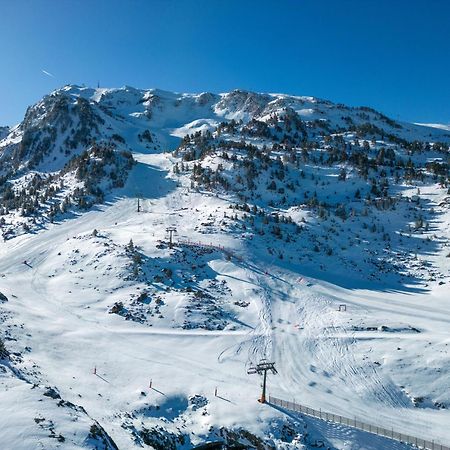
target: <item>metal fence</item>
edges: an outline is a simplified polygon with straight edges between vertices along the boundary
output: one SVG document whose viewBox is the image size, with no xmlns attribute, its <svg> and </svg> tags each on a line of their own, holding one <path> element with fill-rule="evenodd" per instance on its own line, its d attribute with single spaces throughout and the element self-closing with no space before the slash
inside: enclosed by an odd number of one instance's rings
<svg viewBox="0 0 450 450">
<path fill-rule="evenodd" d="M 242 261 L 242 258 L 230 249 L 221 245 L 217 245 L 210 243 L 205 243 L 197 241 L 193 241 L 185 239 L 178 239 L 176 243 L 187 246 L 200 247 L 206 248 L 223 252 L 224 253 L 228 256 L 236 259 Z"/>
<path fill-rule="evenodd" d="M 323 420 L 352 427 L 360 430 L 398 441 L 415 446 L 421 449 L 434 450 L 450 450 L 450 447 L 441 444 L 434 441 L 430 441 L 394 431 L 393 429 L 388 429 L 365 423 L 356 419 L 352 419 L 320 410 L 318 410 L 293 402 L 283 400 L 269 395 L 268 401 L 271 404 L 297 412 Z"/>
</svg>

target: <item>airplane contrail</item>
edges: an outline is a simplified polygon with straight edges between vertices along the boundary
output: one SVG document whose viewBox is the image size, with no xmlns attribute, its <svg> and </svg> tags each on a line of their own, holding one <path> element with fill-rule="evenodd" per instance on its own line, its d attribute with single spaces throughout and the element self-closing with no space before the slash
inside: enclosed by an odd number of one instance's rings
<svg viewBox="0 0 450 450">
<path fill-rule="evenodd" d="M 51 73 L 43 69 L 40 70 L 46 75 L 50 77 L 55 78 L 55 76 Z"/>
</svg>

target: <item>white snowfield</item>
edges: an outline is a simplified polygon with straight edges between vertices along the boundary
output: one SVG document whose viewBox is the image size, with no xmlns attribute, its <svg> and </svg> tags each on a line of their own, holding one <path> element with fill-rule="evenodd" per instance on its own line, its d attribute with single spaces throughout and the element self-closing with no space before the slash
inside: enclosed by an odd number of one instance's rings
<svg viewBox="0 0 450 450">
<path fill-rule="evenodd" d="M 255 236 L 250 240 L 217 226 L 212 233 L 204 233 L 200 225 L 229 211 L 230 199 L 190 189 L 190 177 L 172 174 L 173 156 L 147 148 L 126 136 L 126 127 L 121 131 L 131 144 L 136 162 L 125 187 L 108 196 L 105 203 L 75 217 L 55 223 L 36 233 L 25 234 L 0 244 L 0 290 L 9 300 L 0 304 L 0 324 L 11 361 L 0 365 L 0 450 L 109 448 L 88 434 L 92 424 L 98 423 L 121 450 L 148 448 L 139 432 L 159 425 L 174 433 L 184 433 L 189 439 L 176 447 L 185 450 L 218 437 L 214 434 L 220 427 L 245 429 L 259 436 L 269 437 L 278 449 L 308 449 L 323 442 L 325 448 L 356 450 L 405 449 L 409 446 L 342 426 L 330 424 L 258 403 L 261 377 L 247 374 L 248 368 L 264 358 L 274 361 L 279 374 L 268 376 L 268 391 L 274 396 L 430 440 L 450 445 L 450 410 L 439 405 L 450 405 L 450 265 L 449 250 L 450 210 L 444 207 L 434 230 L 444 249 L 426 256 L 445 276 L 443 284 L 432 282 L 420 287 L 399 283 L 396 290 L 391 284 L 343 286 L 339 279 L 325 281 L 320 268 L 303 271 L 301 265 L 267 256 L 265 241 Z M 206 312 L 186 298 L 185 281 L 202 291 L 211 280 L 217 288 L 221 314 L 212 317 L 211 328 L 186 326 L 204 321 Z M 108 313 L 116 302 L 128 303 L 128 299 L 149 289 L 161 296 L 157 308 L 150 298 L 151 318 L 126 321 L 124 315 Z M 143 258 L 146 271 L 158 266 L 173 271 L 173 281 L 154 281 L 151 286 L 132 274 L 132 263 L 126 249 L 131 239 Z M 160 141 L 217 125 L 213 116 L 200 120 L 183 113 L 177 123 L 161 123 Z M 437 206 L 442 203 L 446 193 L 433 186 L 422 189 L 421 196 Z M 311 117 L 316 99 L 299 97 L 302 115 Z M 122 99 L 124 115 L 137 113 L 129 93 Z M 173 250 L 166 245 L 168 227 L 176 227 Z M 97 100 L 114 95 L 106 89 L 88 93 Z M 290 439 L 283 439 L 283 426 L 288 424 L 294 431 Z M 202 407 L 196 407 L 192 397 L 202 395 Z M 245 108 L 231 114 L 237 118 L 245 117 Z M 137 212 L 137 195 L 141 198 L 142 212 Z M 206 246 L 225 247 L 226 252 Z M 196 245 L 178 244 L 189 240 Z"/>
</svg>

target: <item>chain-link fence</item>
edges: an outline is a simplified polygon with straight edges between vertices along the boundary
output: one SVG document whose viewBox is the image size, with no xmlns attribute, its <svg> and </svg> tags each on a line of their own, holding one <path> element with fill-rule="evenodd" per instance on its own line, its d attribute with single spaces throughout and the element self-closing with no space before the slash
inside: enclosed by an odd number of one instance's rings
<svg viewBox="0 0 450 450">
<path fill-rule="evenodd" d="M 365 423 L 356 419 L 352 419 L 342 416 L 304 406 L 295 402 L 286 401 L 269 395 L 268 402 L 274 405 L 327 421 L 352 427 L 367 432 L 371 433 L 408 444 L 410 444 L 422 449 L 433 450 L 450 450 L 450 446 L 446 446 L 434 441 L 430 441 L 394 431 L 393 429 L 388 429 Z"/>
</svg>

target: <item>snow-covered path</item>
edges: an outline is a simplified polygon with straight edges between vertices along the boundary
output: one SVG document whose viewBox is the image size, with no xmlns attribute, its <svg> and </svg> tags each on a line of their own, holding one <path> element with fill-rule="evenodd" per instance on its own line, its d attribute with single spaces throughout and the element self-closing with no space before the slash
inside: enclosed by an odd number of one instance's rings
<svg viewBox="0 0 450 450">
<path fill-rule="evenodd" d="M 271 334 L 267 337 L 273 350 L 272 359 L 278 362 L 279 374 L 271 379 L 271 394 L 325 410 L 415 435 L 437 437 L 444 443 L 448 441 L 447 425 L 450 415 L 445 411 L 415 408 L 404 390 L 376 360 L 380 357 L 393 361 L 395 370 L 395 351 L 406 345 L 408 352 L 424 358 L 420 353 L 422 346 L 440 343 L 447 347 L 449 343 L 449 304 L 437 293 L 418 299 L 412 296 L 397 294 L 354 293 L 328 285 L 315 283 L 310 286 L 297 282 L 298 275 L 287 272 L 265 277 L 260 283 L 273 294 L 270 304 L 272 323 Z M 368 320 L 377 326 L 386 323 L 409 323 L 420 328 L 421 332 L 394 332 L 360 331 Z M 337 306 L 342 303 L 347 305 L 347 312 L 340 312 Z M 430 303 L 424 310 L 416 305 L 421 301 Z"/>
</svg>

